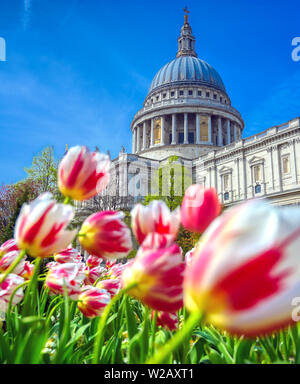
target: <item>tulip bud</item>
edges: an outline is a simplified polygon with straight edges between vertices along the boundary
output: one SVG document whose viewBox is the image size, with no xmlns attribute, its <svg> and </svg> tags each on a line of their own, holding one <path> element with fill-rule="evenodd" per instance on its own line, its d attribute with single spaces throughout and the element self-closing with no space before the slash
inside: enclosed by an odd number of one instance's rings
<svg viewBox="0 0 300 384">
<path fill-rule="evenodd" d="M 79 242 L 89 254 L 106 259 L 117 259 L 126 257 L 132 247 L 132 243 L 130 230 L 122 220 L 124 216 L 123 212 L 105 211 L 93 214 L 84 221 L 79 234 Z"/>
<path fill-rule="evenodd" d="M 51 268 L 48 273 L 46 277 L 45 284 L 53 293 L 62 295 L 66 292 L 72 300 L 77 300 L 78 296 L 81 291 L 81 287 L 83 283 L 85 278 L 84 265 L 83 263 L 67 263 L 63 264 L 59 264 Z"/>
<path fill-rule="evenodd" d="M 87 285 L 93 285 L 101 276 L 105 271 L 105 268 L 100 266 L 96 267 L 91 269 L 87 267 L 86 266 L 85 271 L 86 277 L 84 283 Z"/>
<path fill-rule="evenodd" d="M 15 274 L 8 274 L 8 275 L 2 283 L 0 283 L 0 312 L 6 312 L 9 304 L 10 298 L 15 289 L 24 282 L 23 278 Z M 23 299 L 24 295 L 23 289 L 22 287 L 16 291 L 12 300 L 12 305 L 16 305 L 17 304 Z M 0 277 L 1 279 L 1 274 Z"/>
<path fill-rule="evenodd" d="M 8 240 L 0 246 L 0 258 L 4 255 L 9 252 L 15 251 L 19 251 L 19 249 L 14 239 L 9 239 L 11 240 Z"/>
<path fill-rule="evenodd" d="M 93 318 L 101 315 L 104 309 L 111 299 L 109 293 L 105 290 L 95 287 L 86 286 L 79 295 L 78 300 L 78 307 L 85 317 L 89 318 Z"/>
<path fill-rule="evenodd" d="M 177 329 L 178 327 L 178 317 L 176 313 L 164 312 L 166 311 L 162 312 L 158 312 L 157 315 L 157 326 L 163 326 L 161 327 L 171 330 L 169 331 L 173 331 Z M 154 314 L 152 311 L 152 319 L 154 315 Z"/>
<path fill-rule="evenodd" d="M 140 204 L 135 205 L 131 212 L 132 222 L 132 229 L 137 241 L 141 244 L 145 239 L 148 234 L 153 232 L 161 234 L 170 235 L 175 239 L 177 235 L 179 229 L 180 221 L 179 208 L 172 212 L 171 213 L 169 209 L 166 204 L 162 201 L 152 201 L 148 206 L 144 206 Z"/>
<path fill-rule="evenodd" d="M 62 160 L 59 166 L 58 173 L 58 185 L 60 190 L 63 195 L 79 201 L 87 200 L 99 193 L 106 187 L 109 182 L 110 178 L 109 172 L 111 163 L 108 156 L 98 152 L 91 152 L 85 147 L 76 146 L 69 149 L 67 153 Z"/>
<path fill-rule="evenodd" d="M 217 219 L 213 223 L 203 235 L 195 250 L 191 267 L 187 267 L 184 282 L 184 298 L 187 309 L 193 312 L 203 313 L 205 319 L 210 323 L 233 334 L 252 336 L 257 336 L 267 334 L 292 323 L 292 310 L 291 305 L 293 298 L 300 295 L 300 266 L 299 259 L 300 237 L 300 213 L 299 208 L 286 207 L 275 207 L 264 201 L 258 200 L 253 200 L 229 209 Z"/>
<path fill-rule="evenodd" d="M 62 250 L 54 255 L 54 260 L 60 264 L 67 263 L 81 262 L 81 256 L 79 252 L 75 249 L 71 248 L 67 248 L 63 250 Z"/>
<path fill-rule="evenodd" d="M 135 283 L 136 285 L 127 292 L 155 310 L 173 312 L 178 310 L 182 305 L 183 294 L 182 289 L 184 268 L 185 266 L 182 260 L 182 255 L 179 247 L 176 243 L 166 248 L 155 249 L 140 247 L 136 256 L 133 260 L 128 263 L 124 270 L 121 278 L 123 288 L 127 288 Z"/>
<path fill-rule="evenodd" d="M 18 259 L 19 255 L 19 251 L 13 251 L 5 254 L 0 260 L 0 273 L 3 272 L 4 272 Z M 14 274 L 19 275 L 23 273 L 25 268 L 25 257 L 21 259 L 21 260 L 18 264 L 14 269 Z"/>
<path fill-rule="evenodd" d="M 15 226 L 15 236 L 16 242 L 19 248 L 27 251 L 33 257 L 49 257 L 67 247 L 75 236 L 77 230 L 69 231 L 65 229 L 73 218 L 74 214 L 72 206 L 61 204 L 57 204 L 50 193 L 44 193 L 31 203 L 23 205 Z"/>
<path fill-rule="evenodd" d="M 86 261 L 86 265 L 90 268 L 92 268 L 99 267 L 101 263 L 104 260 L 96 256 L 90 255 Z"/>
<path fill-rule="evenodd" d="M 203 233 L 210 224 L 219 214 L 221 210 L 221 206 L 216 193 L 214 189 L 206 189 L 199 185 L 192 185 L 186 190 L 181 207 L 181 213 L 180 213 L 182 225 L 188 230 L 194 232 Z"/>
</svg>

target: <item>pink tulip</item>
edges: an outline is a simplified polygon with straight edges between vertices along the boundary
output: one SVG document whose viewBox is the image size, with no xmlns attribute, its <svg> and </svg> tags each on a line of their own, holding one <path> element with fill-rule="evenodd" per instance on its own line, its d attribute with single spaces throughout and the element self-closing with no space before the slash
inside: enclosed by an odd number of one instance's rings
<svg viewBox="0 0 300 384">
<path fill-rule="evenodd" d="M 22 277 L 26 280 L 28 280 L 32 277 L 34 269 L 34 265 L 29 262 L 30 261 L 25 261 L 24 268 L 21 274 L 19 275 Z"/>
<path fill-rule="evenodd" d="M 8 240 L 0 246 L 0 258 L 4 255 L 9 252 L 15 251 L 19 251 L 19 249 L 14 239 L 9 239 L 11 240 Z"/>
<path fill-rule="evenodd" d="M 91 152 L 85 147 L 76 146 L 69 149 L 67 153 L 62 160 L 59 166 L 58 173 L 58 186 L 63 195 L 79 201 L 88 200 L 105 189 L 110 179 L 110 161 L 108 156 L 98 152 Z"/>
<path fill-rule="evenodd" d="M 221 210 L 221 206 L 217 196 L 216 192 L 213 188 L 209 189 L 206 189 L 199 185 L 192 185 L 186 190 L 181 207 L 181 223 L 186 229 L 190 231 L 199 233 L 203 233 L 210 224 L 219 214 Z"/>
<path fill-rule="evenodd" d="M 132 243 L 130 230 L 122 220 L 124 216 L 123 212 L 105 211 L 93 214 L 84 221 L 79 234 L 79 239 L 80 243 L 89 254 L 106 259 L 117 259 L 126 257 L 129 252 L 132 248 Z"/>
<path fill-rule="evenodd" d="M 24 282 L 23 278 L 15 274 L 8 274 L 8 275 L 2 283 L 0 283 L 0 312 L 6 312 L 8 308 L 9 302 L 12 294 L 16 288 Z M 12 302 L 12 306 L 17 304 L 22 300 L 24 296 L 23 287 L 19 288 L 14 295 Z"/>
<path fill-rule="evenodd" d="M 300 296 L 300 266 L 299 259 L 300 237 L 300 208 L 284 207 L 275 207 L 264 201 L 253 200 L 232 208 L 216 219 L 204 234 L 194 253 L 192 265 L 186 269 L 184 284 L 184 298 L 186 306 L 190 311 L 202 313 L 207 321 L 218 327 L 234 334 L 244 334 L 248 336 L 256 336 L 266 334 L 292 323 L 292 298 Z"/>
<path fill-rule="evenodd" d="M 163 201 L 152 201 L 148 206 L 144 206 L 140 204 L 135 205 L 135 206 L 131 212 L 132 222 L 132 229 L 137 241 L 141 244 L 145 239 L 148 234 L 154 232 L 161 234 L 166 234 L 170 235 L 175 239 L 177 235 L 179 229 L 180 221 L 179 208 L 172 212 L 171 213 L 169 209 Z"/>
<path fill-rule="evenodd" d="M 16 222 L 15 231 L 15 236 L 16 242 L 19 248 L 26 251 L 33 257 L 49 257 L 67 247 L 76 235 L 77 230 L 70 231 L 65 229 L 73 218 L 74 214 L 72 206 L 61 204 L 57 204 L 50 193 L 45 193 L 29 204 L 24 204 L 22 208 L 19 216 Z"/>
<path fill-rule="evenodd" d="M 95 287 L 86 286 L 79 295 L 78 300 L 78 307 L 85 317 L 89 318 L 93 318 L 101 315 L 104 309 L 111 299 L 109 293 L 105 290 Z"/>
<path fill-rule="evenodd" d="M 182 306 L 183 294 L 183 275 L 185 266 L 182 260 L 182 255 L 179 247 L 177 243 L 165 248 L 155 249 L 140 247 L 136 256 L 125 268 L 121 278 L 123 287 L 127 288 L 133 284 L 137 284 L 127 292 L 155 310 L 172 312 L 176 311 Z"/>
<path fill-rule="evenodd" d="M 77 300 L 78 296 L 81 291 L 81 287 L 83 284 L 85 278 L 84 263 L 66 263 L 64 264 L 60 264 L 51 268 L 48 273 L 46 277 L 45 284 L 52 293 L 64 295 L 65 289 L 69 297 L 73 300 Z"/>
<path fill-rule="evenodd" d="M 97 283 L 96 287 L 106 290 L 111 296 L 112 297 L 113 297 L 119 292 L 121 284 L 120 285 L 120 280 L 116 279 L 108 279 L 106 280 L 101 280 Z"/>
</svg>

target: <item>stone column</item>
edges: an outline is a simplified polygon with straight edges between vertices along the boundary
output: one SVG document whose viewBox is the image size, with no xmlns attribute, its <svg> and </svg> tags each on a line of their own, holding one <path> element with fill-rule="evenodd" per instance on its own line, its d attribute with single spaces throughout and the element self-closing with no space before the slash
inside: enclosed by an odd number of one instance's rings
<svg viewBox="0 0 300 384">
<path fill-rule="evenodd" d="M 218 146 L 222 146 L 223 145 L 222 134 L 222 122 L 221 117 L 218 117 Z"/>
<path fill-rule="evenodd" d="M 182 144 L 186 144 L 190 143 L 188 141 L 188 113 L 184 113 L 184 143 Z"/>
<path fill-rule="evenodd" d="M 234 122 L 234 140 L 236 143 L 237 139 L 237 126 Z"/>
<path fill-rule="evenodd" d="M 153 147 L 154 143 L 154 120 L 152 117 L 151 122 L 151 126 L 150 141 L 150 147 Z"/>
<path fill-rule="evenodd" d="M 163 115 L 161 118 L 161 144 L 164 145 L 165 143 L 165 118 Z"/>
<path fill-rule="evenodd" d="M 146 148 L 146 121 L 144 121 L 143 124 L 143 141 L 142 150 L 145 150 Z"/>
<path fill-rule="evenodd" d="M 132 144 L 132 153 L 135 153 L 136 147 L 136 127 L 133 128 Z"/>
<path fill-rule="evenodd" d="M 227 121 L 227 144 L 230 144 L 231 142 L 231 130 L 230 128 L 231 124 L 229 118 Z"/>
<path fill-rule="evenodd" d="M 196 116 L 196 144 L 200 144 L 200 114 L 197 113 Z"/>
<path fill-rule="evenodd" d="M 210 145 L 214 144 L 212 142 L 212 126 L 211 117 L 209 114 L 208 119 L 208 141 Z"/>
<path fill-rule="evenodd" d="M 140 144 L 140 125 L 138 125 L 137 128 L 137 144 L 136 149 L 137 147 L 136 151 L 139 152 L 140 152 L 141 147 L 140 146 L 141 142 Z"/>
<path fill-rule="evenodd" d="M 176 127 L 177 129 L 176 125 L 177 121 L 176 118 L 176 114 L 172 114 L 172 143 L 170 144 L 175 145 L 177 144 L 177 141 L 176 134 L 177 136 Z"/>
</svg>

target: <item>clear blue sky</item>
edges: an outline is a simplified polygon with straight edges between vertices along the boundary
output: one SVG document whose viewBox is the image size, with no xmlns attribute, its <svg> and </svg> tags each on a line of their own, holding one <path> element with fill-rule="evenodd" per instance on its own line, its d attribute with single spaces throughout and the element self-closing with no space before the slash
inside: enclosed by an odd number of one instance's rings
<svg viewBox="0 0 300 384">
<path fill-rule="evenodd" d="M 24 166 L 30 166 L 32 157 L 46 146 L 53 144 L 57 158 L 63 154 L 65 145 L 87 144 L 91 149 L 97 145 L 104 153 L 108 148 L 114 158 L 123 144 L 131 152 L 130 122 L 136 111 L 141 107 L 153 77 L 159 68 L 175 57 L 178 37 L 183 21 L 183 8 L 187 5 L 190 10 L 190 21 L 196 41 L 196 49 L 198 56 L 213 65 L 221 75 L 234 106 L 241 112 L 246 124 L 245 135 L 250 135 L 300 115 L 300 61 L 294 62 L 291 58 L 291 40 L 300 34 L 300 0 L 226 0 L 203 1 L 197 0 L 108 1 L 96 0 L 0 0 L 0 37 L 5 38 L 7 46 L 7 62 L 0 62 L 0 184 L 14 182 L 25 177 Z"/>
</svg>

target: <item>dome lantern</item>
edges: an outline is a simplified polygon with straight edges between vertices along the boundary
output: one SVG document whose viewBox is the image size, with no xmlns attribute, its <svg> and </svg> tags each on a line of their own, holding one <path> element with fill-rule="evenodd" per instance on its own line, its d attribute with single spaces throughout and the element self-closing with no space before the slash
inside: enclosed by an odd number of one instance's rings
<svg viewBox="0 0 300 384">
<path fill-rule="evenodd" d="M 195 39 L 193 35 L 192 34 L 192 30 L 190 24 L 189 26 L 188 17 L 189 10 L 185 7 L 184 11 L 185 13 L 185 19 L 183 27 L 181 29 L 181 34 L 179 38 L 178 39 L 178 51 L 176 57 L 184 56 L 185 55 L 197 57 L 197 55 L 195 51 Z"/>
</svg>

